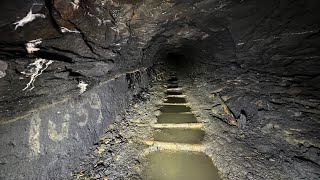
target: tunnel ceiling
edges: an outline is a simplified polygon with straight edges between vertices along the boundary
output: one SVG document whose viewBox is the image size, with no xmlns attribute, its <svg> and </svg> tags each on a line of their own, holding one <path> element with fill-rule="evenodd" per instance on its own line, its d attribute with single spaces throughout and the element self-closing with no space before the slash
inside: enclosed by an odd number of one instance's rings
<svg viewBox="0 0 320 180">
<path fill-rule="evenodd" d="M 183 54 L 186 59 L 198 61 L 197 57 L 202 51 L 213 61 L 226 65 L 235 64 L 240 67 L 249 67 L 255 69 L 263 69 L 272 73 L 282 73 L 286 75 L 300 75 L 317 77 L 319 68 L 319 44 L 320 46 L 318 0 L 203 0 L 51 0 L 28 0 L 24 1 L 16 0 L 5 0 L 1 2 L 0 33 L 0 119 L 11 116 L 37 106 L 79 94 L 79 90 L 89 89 L 99 82 L 106 80 L 120 73 L 150 66 L 165 59 L 168 53 Z"/>
</svg>

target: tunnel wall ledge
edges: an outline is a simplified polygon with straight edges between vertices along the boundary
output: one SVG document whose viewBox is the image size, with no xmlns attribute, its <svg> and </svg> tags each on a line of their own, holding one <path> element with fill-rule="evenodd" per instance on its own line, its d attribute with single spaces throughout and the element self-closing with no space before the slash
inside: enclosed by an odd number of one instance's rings
<svg viewBox="0 0 320 180">
<path fill-rule="evenodd" d="M 38 110 L 35 110 L 21 117 L 0 125 L 0 179 L 64 179 L 69 176 L 74 164 L 79 162 L 79 157 L 90 149 L 92 146 L 107 127 L 125 107 L 127 107 L 134 94 L 140 93 L 141 89 L 148 87 L 150 77 L 147 68 L 142 69 L 120 74 L 109 80 L 100 84 L 76 98 L 60 102 Z"/>
</svg>

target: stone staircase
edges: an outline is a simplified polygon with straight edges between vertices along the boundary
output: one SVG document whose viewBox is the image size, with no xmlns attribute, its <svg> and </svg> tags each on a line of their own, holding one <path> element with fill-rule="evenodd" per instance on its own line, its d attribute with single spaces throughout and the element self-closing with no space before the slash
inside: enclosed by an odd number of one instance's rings
<svg viewBox="0 0 320 180">
<path fill-rule="evenodd" d="M 151 151 L 146 156 L 147 161 L 144 167 L 143 176 L 143 180 L 220 180 L 218 171 L 213 164 L 211 159 L 202 152 L 205 149 L 201 143 L 206 133 L 202 130 L 203 124 L 198 122 L 183 92 L 183 88 L 179 84 L 177 78 L 174 77 L 169 79 L 167 84 L 166 97 L 160 109 L 161 113 L 157 118 L 157 123 L 153 125 L 154 130 L 153 139 L 145 141 L 146 144 L 150 146 Z"/>
</svg>

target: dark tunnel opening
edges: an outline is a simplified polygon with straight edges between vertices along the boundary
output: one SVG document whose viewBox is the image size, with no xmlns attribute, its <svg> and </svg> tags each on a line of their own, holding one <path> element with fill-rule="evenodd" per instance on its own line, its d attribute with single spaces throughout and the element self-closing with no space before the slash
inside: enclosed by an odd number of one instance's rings
<svg viewBox="0 0 320 180">
<path fill-rule="evenodd" d="M 178 74 L 183 72 L 190 71 L 190 68 L 195 65 L 195 63 L 191 54 L 186 52 L 187 49 L 178 49 L 178 50 L 174 52 L 170 52 L 163 58 L 168 70 L 173 73 L 178 73 Z"/>
<path fill-rule="evenodd" d="M 165 59 L 167 64 L 169 65 L 176 66 L 186 66 L 184 65 L 188 64 L 188 60 L 183 54 L 177 53 L 168 53 Z"/>
<path fill-rule="evenodd" d="M 258 2 L 251 0 L 203 0 L 141 1 L 116 0 L 110 1 L 80 0 L 41 0 L 33 1 L 4 0 L 0 12 L 0 179 L 83 179 L 174 180 L 243 179 L 320 179 L 320 107 L 320 35 L 319 15 L 320 0 L 262 0 Z"/>
</svg>

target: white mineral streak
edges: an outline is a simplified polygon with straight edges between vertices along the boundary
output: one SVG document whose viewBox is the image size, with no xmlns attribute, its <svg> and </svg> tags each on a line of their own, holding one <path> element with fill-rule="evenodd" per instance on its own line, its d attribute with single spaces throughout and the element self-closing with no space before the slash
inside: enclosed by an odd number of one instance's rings
<svg viewBox="0 0 320 180">
<path fill-rule="evenodd" d="M 81 33 L 79 31 L 75 30 L 70 30 L 64 27 L 60 27 L 61 31 L 61 32 L 66 33 Z"/>
<path fill-rule="evenodd" d="M 79 89 L 80 87 L 80 94 L 84 93 L 86 91 L 88 84 L 87 85 L 84 81 L 80 80 L 78 86 Z"/>
<path fill-rule="evenodd" d="M 80 0 L 74 0 L 73 2 L 69 2 L 73 5 L 73 9 L 78 9 L 80 4 Z"/>
<path fill-rule="evenodd" d="M 14 23 L 13 24 L 17 26 L 15 26 L 15 30 L 19 27 L 21 27 L 28 23 L 33 21 L 34 20 L 39 17 L 43 18 L 47 17 L 43 14 L 37 13 L 38 14 L 33 14 L 32 12 L 32 8 L 31 8 L 28 14 L 22 19 L 21 20 Z"/>
<path fill-rule="evenodd" d="M 42 43 L 42 39 L 41 38 L 39 39 L 33 40 L 28 42 L 28 43 L 25 44 L 27 52 L 30 54 L 36 51 L 38 51 L 41 49 L 36 47 L 36 46 Z"/>
<path fill-rule="evenodd" d="M 30 77 L 30 81 L 28 82 L 26 86 L 23 90 L 23 91 L 29 88 L 30 92 L 33 88 L 34 90 L 34 83 L 37 77 L 41 75 L 45 69 L 47 69 L 49 65 L 53 63 L 53 61 L 52 60 L 48 60 L 39 58 L 35 60 L 36 61 L 28 65 L 29 70 L 26 72 L 20 72 L 25 75 L 27 76 L 25 77 Z"/>
</svg>

